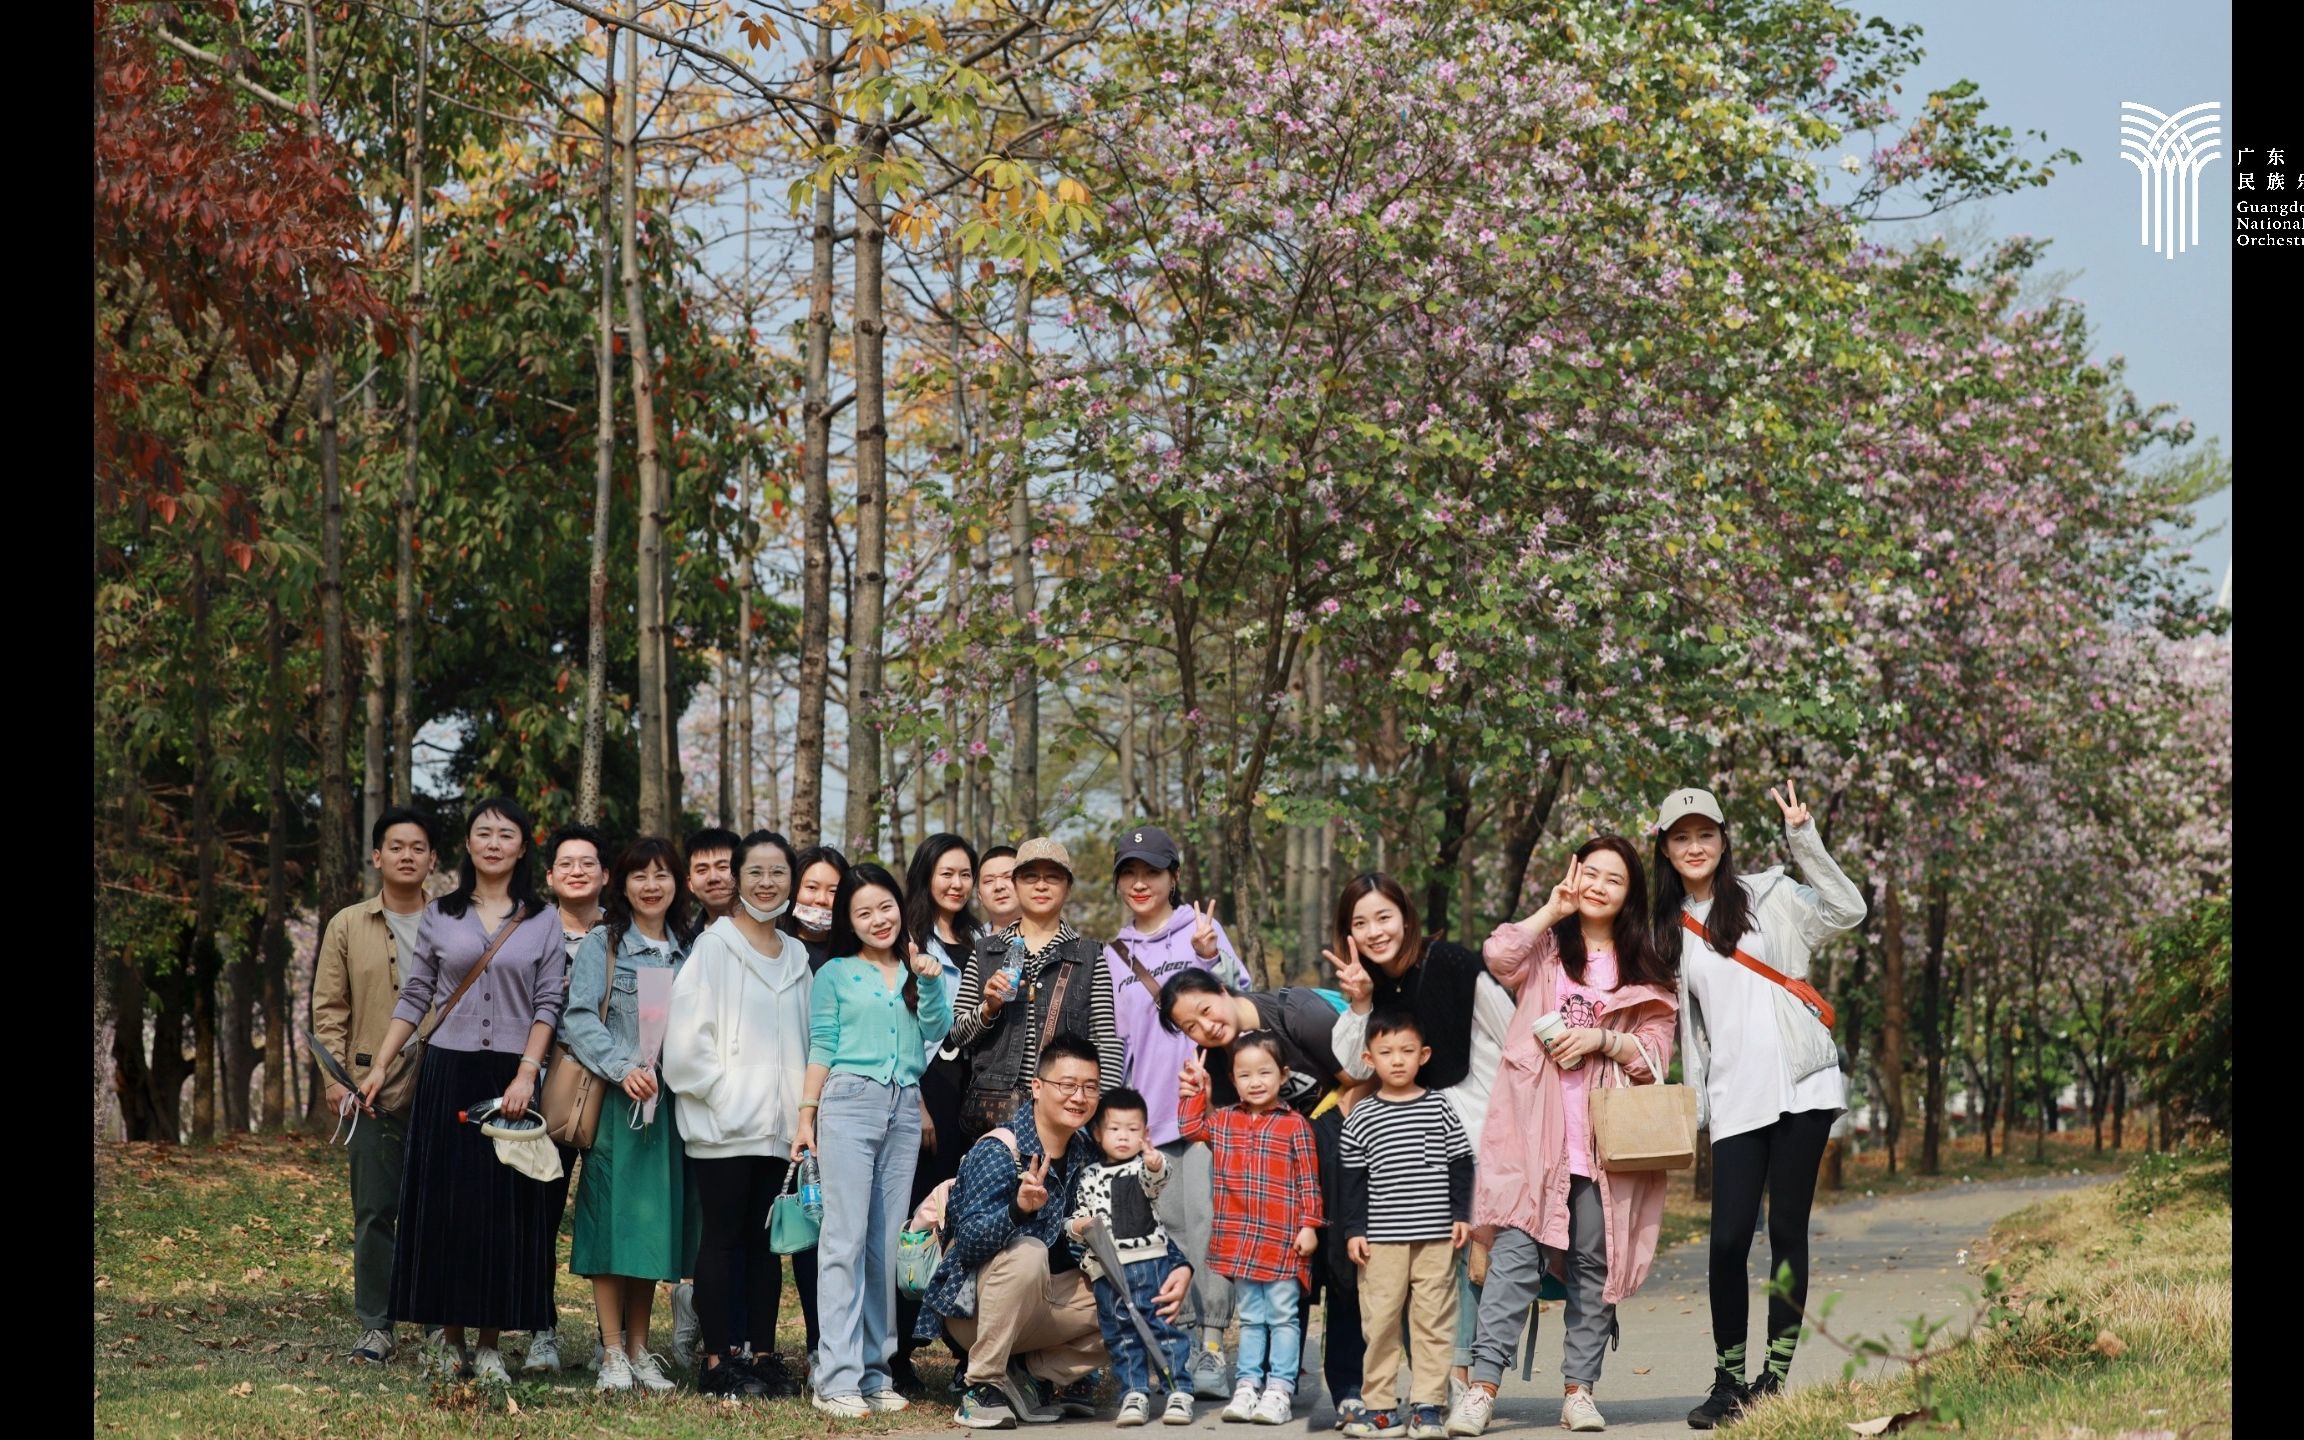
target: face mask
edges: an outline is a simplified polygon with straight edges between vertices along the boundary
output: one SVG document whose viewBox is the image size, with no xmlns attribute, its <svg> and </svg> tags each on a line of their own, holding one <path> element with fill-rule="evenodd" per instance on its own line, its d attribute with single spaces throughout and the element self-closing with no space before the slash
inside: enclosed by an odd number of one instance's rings
<svg viewBox="0 0 2304 1440">
<path fill-rule="evenodd" d="M 764 910 L 752 904 L 748 899 L 739 895 L 739 902 L 746 913 L 757 923 L 768 924 L 780 917 L 791 907 L 789 900 L 779 904 L 774 910 Z M 828 922 L 830 911 L 825 912 Z"/>
<path fill-rule="evenodd" d="M 832 927 L 834 918 L 832 908 L 825 906 L 800 904 L 789 907 L 796 922 L 806 929 L 820 933 L 829 931 Z"/>
</svg>

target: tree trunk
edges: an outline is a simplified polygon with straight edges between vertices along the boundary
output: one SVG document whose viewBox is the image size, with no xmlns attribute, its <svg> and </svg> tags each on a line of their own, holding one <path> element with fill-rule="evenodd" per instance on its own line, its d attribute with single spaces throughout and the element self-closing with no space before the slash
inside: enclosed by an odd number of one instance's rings
<svg viewBox="0 0 2304 1440">
<path fill-rule="evenodd" d="M 658 712 L 663 732 L 660 749 L 664 762 L 664 793 L 666 797 L 668 835 L 684 825 L 686 812 L 682 753 L 678 735 L 682 711 L 675 703 L 677 634 L 673 621 L 676 568 L 670 548 L 658 568 L 659 616 L 657 656 Z M 672 474 L 658 463 L 659 535 L 665 534 L 669 525 Z M 651 351 L 651 367 L 656 361 Z"/>
<path fill-rule="evenodd" d="M 1904 1112 L 1903 1095 L 1903 1072 L 1906 1017 L 1904 995 L 1904 938 L 1901 899 L 1894 878 L 1885 884 L 1882 946 L 1882 987 L 1883 1011 L 1878 1055 L 1885 1123 L 1888 1174 L 1896 1175 Z"/>
<path fill-rule="evenodd" d="M 203 539 L 195 535 L 191 568 L 191 641 L 189 653 L 193 707 L 193 742 L 190 827 L 196 866 L 194 925 L 190 950 L 194 1047 L 192 1139 L 199 1141 L 213 1140 L 216 1123 L 217 973 L 220 961 L 216 937 L 216 876 L 213 745 L 210 684 L 213 672 L 209 641 L 210 600 Z"/>
<path fill-rule="evenodd" d="M 1921 1174 L 1939 1174 L 1945 1097 L 1945 1044 L 1942 1022 L 1943 973 L 1949 913 L 1950 891 L 1948 880 L 1940 874 L 1929 878 L 1926 902 L 1926 941 L 1921 1039 L 1924 1052 L 1924 1129 Z"/>
<path fill-rule="evenodd" d="M 617 112 L 616 47 L 612 34 L 604 49 L 602 144 L 596 237 L 600 278 L 596 309 L 595 362 L 596 395 L 594 505 L 587 606 L 587 642 L 577 814 L 580 823 L 599 826 L 603 817 L 602 785 L 609 639 L 607 611 L 608 567 L 612 515 L 615 435 L 614 355 L 614 295 L 618 282 L 617 153 L 609 132 Z"/>
<path fill-rule="evenodd" d="M 396 634 L 397 682 L 394 700 L 394 799 L 401 804 L 413 804 L 413 753 L 415 741 L 415 648 L 418 637 L 418 593 L 415 574 L 415 528 L 419 503 L 422 426 L 421 345 L 424 305 L 424 225 L 425 207 L 424 162 L 428 80 L 431 0 L 419 0 L 413 136 L 407 161 L 411 280 L 406 337 L 406 393 L 404 399 L 404 473 L 398 508 L 396 583 Z"/>
<path fill-rule="evenodd" d="M 1438 940 L 1455 938 L 1451 933 L 1450 892 L 1463 858 L 1472 798 L 1468 771 L 1461 765 L 1449 764 L 1443 786 L 1442 824 L 1435 854 L 1433 872 L 1426 884 L 1425 933 Z"/>
<path fill-rule="evenodd" d="M 248 931 L 223 969 L 224 997 L 218 1024 L 220 1107 L 221 1122 L 225 1133 L 246 1134 L 251 1128 L 251 1094 L 259 1058 L 257 1048 L 257 1014 L 260 1003 L 261 981 L 258 962 L 262 937 L 263 912 L 251 912 Z"/>
<path fill-rule="evenodd" d="M 1013 650 L 1023 656 L 1015 671 L 1011 721 L 1014 749 L 1011 759 L 1011 802 L 1016 827 L 1025 835 L 1040 833 L 1038 666 L 1031 653 L 1037 644 L 1037 583 L 1032 550 L 1033 519 L 1028 468 L 1019 454 L 1009 508 L 1013 612 L 1020 627 Z M 1030 327 L 1035 278 L 1028 274 L 1019 279 L 1012 342 L 1016 367 L 1017 403 L 1021 408 L 1033 382 Z"/>
<path fill-rule="evenodd" d="M 318 583 L 322 657 L 319 756 L 321 813 L 318 847 L 318 909 L 324 918 L 358 897 L 359 883 L 349 764 L 349 678 L 345 643 L 343 505 L 339 460 L 340 440 L 333 344 L 324 339 L 318 348 L 314 416 L 319 448 L 322 520 L 322 565 Z M 306 86 L 310 99 L 306 117 L 307 132 L 317 144 L 326 138 L 319 108 L 322 86 L 314 8 L 308 4 L 302 11 Z M 267 1051 L 267 1126 L 278 1123 L 270 1117 L 272 1082 L 279 1052 Z"/>
<path fill-rule="evenodd" d="M 663 586 L 664 552 L 664 497 L 655 420 L 654 359 L 648 338 L 644 283 L 637 250 L 637 149 L 639 78 L 638 31 L 626 30 L 626 72 L 619 136 L 621 195 L 620 234 L 625 317 L 636 417 L 640 517 L 636 575 L 639 639 L 640 794 L 637 827 L 640 834 L 667 835 L 674 820 L 674 797 L 667 793 L 667 722 L 663 670 L 666 659 Z M 641 0 L 633 0 L 634 16 Z"/>
<path fill-rule="evenodd" d="M 1712 1167 L 1709 1130 L 1699 1130 L 1695 1150 L 1695 1157 L 1692 1175 L 1693 1198 L 1700 1200 L 1710 1200 L 1712 1192 Z"/>
<path fill-rule="evenodd" d="M 883 795 L 881 716 L 883 652 L 881 631 L 885 597 L 887 425 L 885 409 L 885 234 L 876 169 L 885 153 L 888 137 L 880 122 L 880 107 L 874 102 L 862 117 L 863 157 L 856 188 L 855 293 L 856 436 L 855 443 L 856 524 L 855 585 L 849 616 L 846 659 L 848 744 L 844 841 L 858 858 L 880 854 L 880 818 L 889 798 Z"/>
<path fill-rule="evenodd" d="M 1520 916 L 1528 868 L 1535 846 L 1541 837 L 1564 786 L 1568 758 L 1564 753 L 1555 755 L 1549 763 L 1543 780 L 1529 805 L 1517 818 L 1507 840 L 1504 861 L 1508 889 L 1502 912 L 1507 919 Z"/>
<path fill-rule="evenodd" d="M 802 848 L 821 840 L 827 694 L 829 686 L 830 529 L 830 356 L 832 323 L 835 196 L 828 183 L 814 197 L 810 299 L 804 369 L 803 477 L 805 492 L 802 618 L 790 838 Z M 829 18 L 817 26 L 812 89 L 817 116 L 816 140 L 827 151 L 838 142 L 838 111 L 833 107 L 832 35 Z"/>
<path fill-rule="evenodd" d="M 746 834 L 761 821 L 761 812 L 755 807 L 754 670 L 751 602 L 753 565 L 751 547 L 753 495 L 749 460 L 740 478 L 740 560 L 738 577 L 738 687 L 736 703 L 736 723 L 739 739 L 739 782 L 737 794 Z M 751 332 L 747 317 L 747 336 Z"/>
<path fill-rule="evenodd" d="M 716 811 L 719 825 L 743 833 L 745 827 L 738 817 L 736 808 L 734 710 L 732 668 L 726 649 L 721 649 L 716 656 L 716 689 L 715 702 L 718 760 Z"/>
<path fill-rule="evenodd" d="M 2115 1153 L 2121 1152 L 2123 1145 L 2124 1123 L 2127 1104 L 2128 1076 L 2123 1070 L 2114 1080 L 2112 1102 L 2111 1143 Z"/>
<path fill-rule="evenodd" d="M 292 812 L 286 777 L 286 760 L 291 724 L 285 672 L 285 639 L 277 589 L 268 596 L 268 676 L 270 695 L 268 762 L 269 813 L 267 831 L 266 901 L 261 946 L 262 1007 L 265 1023 L 263 1052 L 262 1127 L 276 1132 L 284 1127 L 287 1113 L 286 1071 L 293 1062 L 289 1035 L 287 969 L 290 951 L 288 936 L 287 830 Z M 323 909 L 323 922 L 333 911 Z"/>
<path fill-rule="evenodd" d="M 363 637 L 366 680 L 364 699 L 365 726 L 362 825 L 355 854 L 364 857 L 372 848 L 371 840 L 389 799 L 386 741 L 387 731 L 387 680 L 384 636 L 380 626 L 370 626 Z M 361 894 L 373 894 L 381 887 L 381 876 L 371 865 L 361 864 Z M 320 917 L 323 923 L 335 912 L 324 909 Z"/>
</svg>

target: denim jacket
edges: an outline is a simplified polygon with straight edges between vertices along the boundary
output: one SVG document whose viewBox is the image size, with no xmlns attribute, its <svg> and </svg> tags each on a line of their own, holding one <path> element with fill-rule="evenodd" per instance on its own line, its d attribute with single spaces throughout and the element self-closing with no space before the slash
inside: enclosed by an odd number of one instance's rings
<svg viewBox="0 0 2304 1440">
<path fill-rule="evenodd" d="M 1051 1271 L 1072 1268 L 1076 1263 L 1063 1226 L 1075 1208 L 1080 1180 L 1101 1155 L 1085 1131 L 1075 1133 L 1064 1155 L 1053 1160 L 1045 1181 L 1049 1199 L 1039 1211 L 1026 1215 L 1015 1209 L 1014 1200 L 1021 1167 L 1046 1154 L 1035 1123 L 1032 1103 L 1026 1102 L 1007 1123 L 1016 1142 L 1014 1154 L 995 1137 L 981 1137 L 963 1157 L 946 1205 L 948 1244 L 921 1300 L 915 1338 L 933 1340 L 948 1317 L 972 1317 L 976 1310 L 975 1280 L 978 1271 L 1013 1240 L 1025 1237 L 1049 1248 Z"/>
<path fill-rule="evenodd" d="M 608 927 L 604 924 L 593 929 L 580 944 L 575 958 L 568 963 L 568 1000 L 561 1019 L 560 1036 L 580 1064 L 595 1074 L 619 1084 L 633 1068 L 638 1041 L 637 969 L 670 967 L 676 972 L 685 958 L 685 949 L 674 935 L 669 962 L 635 931 L 626 931 L 615 962 L 613 981 L 609 979 L 607 961 Z M 608 987 L 609 1003 L 606 1024 L 599 1015 L 604 985 Z"/>
</svg>

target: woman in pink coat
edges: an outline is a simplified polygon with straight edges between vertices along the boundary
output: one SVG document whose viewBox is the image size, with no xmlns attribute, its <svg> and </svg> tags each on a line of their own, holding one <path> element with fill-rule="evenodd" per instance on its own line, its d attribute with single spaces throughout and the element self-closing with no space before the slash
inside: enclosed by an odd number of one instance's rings
<svg viewBox="0 0 2304 1440">
<path fill-rule="evenodd" d="M 1633 843 L 1611 834 L 1585 844 L 1543 907 L 1524 920 L 1499 927 L 1484 945 L 1488 970 L 1518 998 L 1481 1139 L 1473 1211 L 1474 1230 L 1492 1246 L 1472 1352 L 1471 1382 L 1446 1424 L 1450 1436 L 1478 1436 L 1489 1422 L 1503 1371 L 1547 1269 L 1559 1271 L 1566 1285 L 1562 1426 L 1576 1432 L 1605 1428 L 1592 1398 L 1619 1303 L 1639 1289 L 1653 1262 L 1665 1196 L 1666 1171 L 1606 1173 L 1595 1159 L 1586 1105 L 1592 1086 L 1659 1081 L 1669 1065 L 1678 1007 L 1676 980 L 1648 930 L 1646 885 Z M 1535 1021 L 1557 1010 L 1567 1026 L 1546 1046 L 1535 1037 Z"/>
</svg>

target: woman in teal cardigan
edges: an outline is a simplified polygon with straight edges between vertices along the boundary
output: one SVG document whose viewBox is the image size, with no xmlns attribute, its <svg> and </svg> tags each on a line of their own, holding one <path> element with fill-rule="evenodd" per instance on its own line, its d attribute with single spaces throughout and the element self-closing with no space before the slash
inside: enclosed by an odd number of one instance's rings
<svg viewBox="0 0 2304 1440">
<path fill-rule="evenodd" d="M 560 1032 L 576 1063 L 609 1082 L 576 1198 L 571 1271 L 591 1278 L 604 1349 L 597 1389 L 669 1391 L 676 1387 L 646 1344 L 656 1283 L 691 1274 L 700 1234 L 700 1209 L 686 1183 L 684 1147 L 670 1095 L 661 1091 L 655 1065 L 639 1063 L 639 975 L 647 969 L 679 969 L 685 949 L 666 921 L 682 894 L 679 854 L 667 839 L 643 836 L 622 851 L 604 888 L 605 923 L 587 934 L 569 967 L 569 993 Z M 651 1098 L 657 1102 L 653 1121 L 641 1125 L 638 1113 Z"/>
<path fill-rule="evenodd" d="M 914 948 L 904 930 L 904 894 L 891 873 L 874 863 L 852 867 L 835 898 L 830 961 L 815 976 L 811 999 L 810 1043 L 794 1155 L 817 1151 L 826 1199 L 818 1248 L 820 1342 L 812 1373 L 812 1406 L 843 1419 L 906 1409 L 888 1369 L 895 1347 L 895 1256 L 921 1142 L 919 1084 L 927 1056 L 950 1028 L 950 999 L 937 958 Z M 817 1145 L 819 1115 L 824 1121 L 824 1145 Z"/>
</svg>

